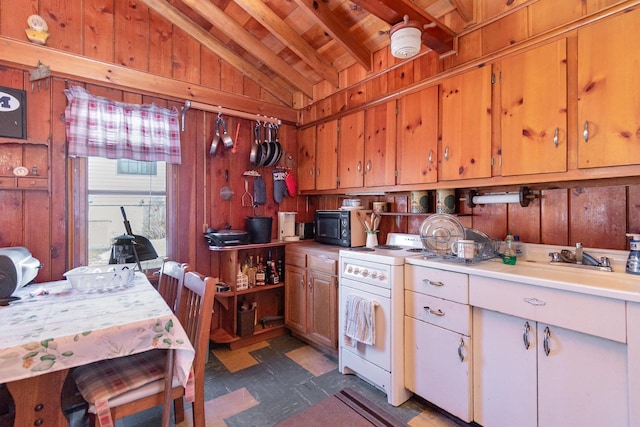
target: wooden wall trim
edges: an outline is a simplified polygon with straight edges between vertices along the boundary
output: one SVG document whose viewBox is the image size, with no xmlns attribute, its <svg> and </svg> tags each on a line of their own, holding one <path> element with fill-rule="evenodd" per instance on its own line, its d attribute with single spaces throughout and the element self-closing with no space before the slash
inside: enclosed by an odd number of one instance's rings
<svg viewBox="0 0 640 427">
<path fill-rule="evenodd" d="M 5 36 L 0 36 L 0 49 L 3 53 L 0 63 L 27 69 L 35 68 L 39 61 L 50 67 L 53 75 L 91 83 L 100 83 L 109 87 L 134 91 L 140 93 L 169 98 L 181 102 L 188 100 L 223 106 L 229 108 L 250 113 L 277 117 L 284 123 L 296 125 L 297 121 L 297 111 L 285 106 L 254 99 L 249 97 L 176 80 L 110 63 L 99 61 L 74 54 L 9 38 Z"/>
</svg>

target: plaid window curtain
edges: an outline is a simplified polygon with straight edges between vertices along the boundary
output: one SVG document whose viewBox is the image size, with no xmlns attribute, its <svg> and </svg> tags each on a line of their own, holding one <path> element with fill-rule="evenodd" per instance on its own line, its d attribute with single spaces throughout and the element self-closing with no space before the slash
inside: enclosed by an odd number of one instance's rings
<svg viewBox="0 0 640 427">
<path fill-rule="evenodd" d="M 115 159 L 129 159 L 143 161 L 164 161 L 175 164 L 181 164 L 179 119 L 177 109 L 170 110 L 153 105 L 128 104 L 94 96 L 81 87 L 73 86 L 65 90 L 68 101 L 65 117 L 70 156 L 87 157 L 91 156 Z"/>
</svg>

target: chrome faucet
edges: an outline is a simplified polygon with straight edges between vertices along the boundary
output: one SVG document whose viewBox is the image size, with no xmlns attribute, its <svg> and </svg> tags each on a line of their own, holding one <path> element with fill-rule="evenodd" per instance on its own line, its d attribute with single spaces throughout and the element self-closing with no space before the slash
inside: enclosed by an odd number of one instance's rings
<svg viewBox="0 0 640 427">
<path fill-rule="evenodd" d="M 611 272 L 613 271 L 609 257 L 600 257 L 598 261 L 594 257 L 583 251 L 583 247 L 581 243 L 576 243 L 576 248 L 575 253 L 565 249 L 558 252 L 550 252 L 549 255 L 552 260 L 548 263 L 551 265 L 558 265 L 571 266 L 580 268 L 593 269 Z"/>
</svg>

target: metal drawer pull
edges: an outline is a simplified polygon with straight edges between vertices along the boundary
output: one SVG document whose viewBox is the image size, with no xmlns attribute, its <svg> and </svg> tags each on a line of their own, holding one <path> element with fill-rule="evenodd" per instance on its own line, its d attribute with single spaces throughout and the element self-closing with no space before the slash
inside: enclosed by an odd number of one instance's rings
<svg viewBox="0 0 640 427">
<path fill-rule="evenodd" d="M 528 350 L 530 346 L 529 336 L 530 326 L 527 320 L 524 325 L 523 336 L 524 347 Z"/>
<path fill-rule="evenodd" d="M 424 279 L 423 282 L 427 285 L 440 286 L 444 286 L 444 283 L 437 281 L 433 281 L 428 279 Z"/>
<path fill-rule="evenodd" d="M 438 309 L 439 310 L 432 310 L 429 306 L 425 306 L 424 309 L 426 311 L 430 314 L 438 316 L 444 316 L 445 314 L 442 310 Z"/>
<path fill-rule="evenodd" d="M 545 327 L 544 332 L 544 338 L 543 342 L 544 352 L 546 356 L 549 356 L 550 352 L 550 347 L 549 343 L 550 335 L 550 331 L 549 327 Z"/>
<path fill-rule="evenodd" d="M 528 303 L 535 306 L 545 306 L 546 304 L 546 302 L 538 299 L 536 298 L 524 298 L 523 300 L 527 303 Z"/>
<path fill-rule="evenodd" d="M 464 342 L 462 338 L 461 337 L 460 343 L 458 347 L 458 355 L 461 362 L 464 362 L 464 356 L 463 352 L 464 348 Z"/>
<path fill-rule="evenodd" d="M 556 148 L 558 147 L 559 143 L 559 129 L 560 128 L 556 127 L 554 133 L 553 141 Z"/>
<path fill-rule="evenodd" d="M 589 138 L 589 131 L 588 126 L 589 128 L 589 122 L 587 121 L 585 121 L 583 130 L 583 134 L 584 142 L 588 142 Z"/>
</svg>

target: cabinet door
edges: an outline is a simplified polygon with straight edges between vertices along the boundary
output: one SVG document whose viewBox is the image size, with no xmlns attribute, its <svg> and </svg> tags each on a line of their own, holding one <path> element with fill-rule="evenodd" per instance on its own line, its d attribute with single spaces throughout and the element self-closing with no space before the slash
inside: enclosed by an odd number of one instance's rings
<svg viewBox="0 0 640 427">
<path fill-rule="evenodd" d="M 469 337 L 405 316 L 405 387 L 415 393 L 468 423 L 472 420 L 471 375 L 471 342 Z"/>
<path fill-rule="evenodd" d="M 445 180 L 452 180 L 491 177 L 491 67 L 485 66 L 444 80 L 441 85 L 442 137 L 440 151 L 440 179 Z"/>
<path fill-rule="evenodd" d="M 562 39 L 504 60 L 501 64 L 501 131 L 502 175 L 513 175 L 558 172 L 567 171 L 567 63 L 566 40 Z"/>
<path fill-rule="evenodd" d="M 640 24 L 640 11 L 631 9 L 624 13 L 578 30 L 578 167 L 583 168 L 635 164 L 640 163 L 640 99 L 640 79 L 638 79 L 638 63 L 640 63 L 640 50 L 635 47 L 629 38 L 629 34 L 635 34 Z"/>
<path fill-rule="evenodd" d="M 338 138 L 337 133 L 337 119 L 317 126 L 317 136 L 315 164 L 316 174 L 316 190 L 337 189 L 337 184 L 338 168 L 336 159 L 338 154 L 337 145 Z"/>
<path fill-rule="evenodd" d="M 397 184 L 403 184 L 428 183 L 437 182 L 437 157 L 438 121 L 438 87 L 434 86 L 398 99 L 398 168 Z"/>
<path fill-rule="evenodd" d="M 300 130 L 298 134 L 298 156 L 297 181 L 299 191 L 311 190 L 315 190 L 315 161 L 316 139 L 316 126 L 311 127 Z"/>
<path fill-rule="evenodd" d="M 331 348 L 338 349 L 337 337 L 338 323 L 337 305 L 338 303 L 337 280 L 336 276 L 309 270 L 309 275 L 310 279 L 308 313 L 309 326 L 308 331 L 312 340 Z"/>
<path fill-rule="evenodd" d="M 389 102 L 367 109 L 365 113 L 365 187 L 369 187 L 391 185 L 395 185 L 396 157 L 396 101 L 389 101 Z"/>
<path fill-rule="evenodd" d="M 348 115 L 340 119 L 339 144 L 339 153 L 338 155 L 340 188 L 359 188 L 363 186 L 364 180 L 364 112 L 361 111 L 356 113 Z"/>
<path fill-rule="evenodd" d="M 307 293 L 306 270 L 295 266 L 285 265 L 285 323 L 291 329 L 300 333 L 306 333 L 307 329 Z"/>
<path fill-rule="evenodd" d="M 502 426 L 537 427 L 537 388 L 535 323 L 524 319 L 488 310 L 473 308 L 473 379 L 474 421 L 486 427 Z M 525 333 L 530 345 L 525 346 Z"/>
<path fill-rule="evenodd" d="M 538 324 L 538 386 L 539 426 L 569 425 L 574 426 L 629 426 L 628 418 L 627 389 L 627 360 L 625 344 L 557 327 Z"/>
</svg>

